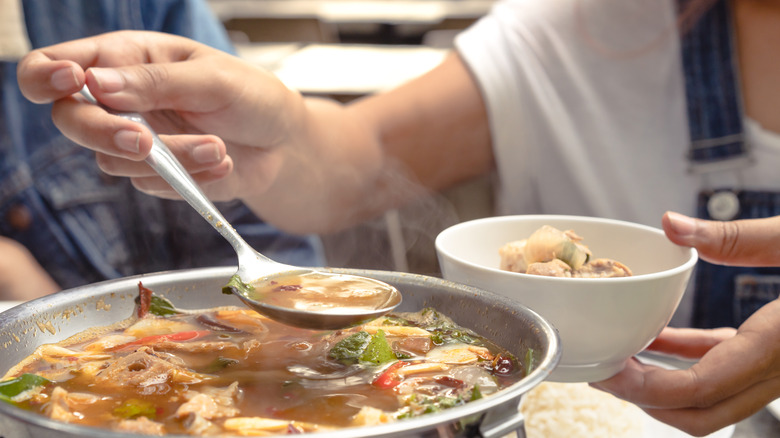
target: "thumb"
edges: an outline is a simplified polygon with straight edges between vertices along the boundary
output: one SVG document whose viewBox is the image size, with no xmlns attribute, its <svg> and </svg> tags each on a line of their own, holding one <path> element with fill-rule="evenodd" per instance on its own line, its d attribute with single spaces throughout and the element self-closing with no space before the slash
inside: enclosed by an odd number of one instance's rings
<svg viewBox="0 0 780 438">
<path fill-rule="evenodd" d="M 202 72 L 210 70 L 198 66 L 202 61 L 184 61 L 180 62 L 145 64 L 108 68 L 89 68 L 86 72 L 86 83 L 94 96 L 102 103 L 116 110 L 142 112 L 167 109 L 176 110 L 186 110 L 194 112 L 207 112 L 215 109 L 207 106 L 219 105 L 209 96 L 203 96 L 209 93 L 210 87 L 204 87 L 205 78 Z M 218 97 L 220 93 L 213 93 Z"/>
<path fill-rule="evenodd" d="M 669 239 L 676 244 L 696 248 L 701 258 L 712 263 L 737 266 L 780 266 L 780 216 L 767 218 L 730 221 L 712 221 L 693 218 L 673 212 L 666 212 L 662 220 L 663 227 Z"/>
</svg>

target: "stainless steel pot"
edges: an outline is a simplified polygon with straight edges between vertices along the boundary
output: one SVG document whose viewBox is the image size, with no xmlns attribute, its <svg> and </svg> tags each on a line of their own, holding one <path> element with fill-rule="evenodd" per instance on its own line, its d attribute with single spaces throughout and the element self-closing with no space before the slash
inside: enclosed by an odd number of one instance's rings
<svg viewBox="0 0 780 438">
<path fill-rule="evenodd" d="M 486 438 L 499 437 L 522 427 L 523 419 L 517 408 L 522 395 L 545 379 L 557 364 L 562 353 L 556 330 L 536 313 L 504 297 L 463 285 L 420 275 L 380 271 L 332 269 L 328 271 L 373 277 L 396 286 L 404 296 L 399 311 L 414 311 L 430 306 L 453 318 L 456 322 L 477 332 L 522 358 L 529 347 L 535 352 L 535 368 L 527 377 L 489 397 L 438 413 L 379 426 L 345 429 L 336 432 L 318 433 L 317 438 L 482 436 Z M 224 267 L 156 273 L 108 281 L 69 290 L 28 302 L 0 314 L 0 375 L 4 373 L 42 344 L 61 341 L 87 328 L 105 326 L 126 318 L 132 314 L 139 283 L 168 298 L 179 308 L 196 309 L 225 305 L 242 305 L 235 296 L 221 294 L 220 289 L 235 271 L 233 267 Z M 0 438 L 54 437 L 115 438 L 135 436 L 106 430 L 63 423 L 0 402 Z"/>
</svg>

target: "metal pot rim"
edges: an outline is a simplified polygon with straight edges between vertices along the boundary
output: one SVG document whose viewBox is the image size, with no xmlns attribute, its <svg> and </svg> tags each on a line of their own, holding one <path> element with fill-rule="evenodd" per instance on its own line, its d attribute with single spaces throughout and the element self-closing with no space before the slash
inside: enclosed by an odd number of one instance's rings
<svg viewBox="0 0 780 438">
<path fill-rule="evenodd" d="M 534 370 L 523 379 L 486 398 L 425 416 L 379 425 L 340 429 L 332 432 L 322 432 L 315 434 L 319 438 L 346 438 L 396 436 L 401 432 L 412 434 L 419 431 L 428 430 L 437 425 L 455 422 L 462 418 L 481 414 L 503 404 L 518 403 L 522 395 L 546 379 L 558 363 L 561 356 L 561 348 L 557 330 L 548 322 L 534 311 L 503 296 L 465 285 L 437 278 L 415 274 L 387 271 L 337 268 L 321 268 L 325 271 L 375 277 L 385 281 L 389 278 L 409 284 L 417 284 L 445 289 L 449 292 L 459 292 L 477 296 L 481 296 L 529 317 L 537 324 L 540 332 L 547 338 L 548 350 Z M 218 277 L 228 278 L 235 273 L 237 267 L 211 267 L 143 274 L 85 285 L 23 303 L 0 314 L 0 335 L 12 323 L 19 319 L 40 314 L 42 310 L 65 305 L 84 305 L 95 302 L 96 298 L 109 293 L 119 288 L 136 286 L 140 281 L 153 290 L 155 285 L 180 281 L 195 281 Z M 105 429 L 61 422 L 0 402 L 0 414 L 56 432 L 89 438 L 102 438 L 108 436 L 119 438 L 139 436 Z M 0 344 L 0 351 L 5 347 Z"/>
</svg>

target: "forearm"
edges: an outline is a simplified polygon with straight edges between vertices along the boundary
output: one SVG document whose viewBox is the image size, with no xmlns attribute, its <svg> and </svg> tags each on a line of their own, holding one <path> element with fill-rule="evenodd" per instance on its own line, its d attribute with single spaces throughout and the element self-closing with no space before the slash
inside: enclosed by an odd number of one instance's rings
<svg viewBox="0 0 780 438">
<path fill-rule="evenodd" d="M 330 232 L 358 223 L 425 194 L 440 190 L 490 171 L 494 165 L 486 111 L 475 83 L 458 56 L 453 54 L 446 61 L 429 73 L 389 92 L 373 95 L 346 105 L 326 100 L 309 98 L 304 101 L 295 138 L 284 154 L 284 164 L 278 178 L 268 191 L 243 199 L 268 221 L 292 232 Z"/>
<path fill-rule="evenodd" d="M 270 152 L 278 155 L 281 162 L 277 176 L 267 190 L 259 193 L 249 188 L 242 200 L 259 215 L 269 222 L 286 231 L 300 233 L 325 233 L 357 223 L 377 213 L 365 208 L 364 202 L 376 186 L 383 167 L 384 154 L 374 127 L 362 124 L 360 118 L 351 114 L 345 106 L 332 100 L 317 98 L 305 98 L 300 103 L 301 107 L 300 114 L 290 130 L 292 135 L 285 147 Z"/>
</svg>

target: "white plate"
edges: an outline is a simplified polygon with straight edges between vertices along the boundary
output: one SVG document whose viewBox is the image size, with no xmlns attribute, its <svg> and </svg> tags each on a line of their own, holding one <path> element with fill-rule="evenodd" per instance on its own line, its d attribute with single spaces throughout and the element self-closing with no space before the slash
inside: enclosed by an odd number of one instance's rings
<svg viewBox="0 0 780 438">
<path fill-rule="evenodd" d="M 2 312 L 22 303 L 21 301 L 0 301 L 0 312 Z"/>
<path fill-rule="evenodd" d="M 766 407 L 769 412 L 777 419 L 780 420 L 780 399 L 777 399 L 771 403 Z"/>
<path fill-rule="evenodd" d="M 665 424 L 645 414 L 644 429 L 644 438 L 692 438 L 692 436 L 671 426 Z M 735 426 L 731 425 L 706 436 L 706 438 L 730 438 L 734 434 Z"/>
</svg>

